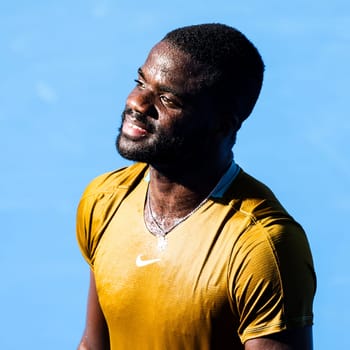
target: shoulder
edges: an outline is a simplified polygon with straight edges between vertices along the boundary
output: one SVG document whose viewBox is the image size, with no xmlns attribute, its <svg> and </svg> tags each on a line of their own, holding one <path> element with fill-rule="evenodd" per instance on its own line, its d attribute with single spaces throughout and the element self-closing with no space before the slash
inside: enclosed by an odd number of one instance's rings
<svg viewBox="0 0 350 350">
<path fill-rule="evenodd" d="M 260 251 L 263 260 L 266 256 L 266 250 L 273 254 L 275 259 L 280 262 L 290 258 L 296 260 L 293 254 L 305 255 L 311 264 L 312 259 L 308 242 L 307 237 L 303 228 L 288 212 L 268 187 L 243 171 L 239 175 L 231 186 L 229 197 L 235 212 L 232 218 L 236 222 L 239 220 L 245 223 L 239 235 L 237 242 L 239 242 L 240 250 L 244 245 L 250 253 Z"/>
<path fill-rule="evenodd" d="M 144 177 L 146 170 L 147 172 L 148 166 L 143 163 L 136 163 L 130 166 L 118 169 L 114 171 L 105 173 L 99 176 L 92 180 L 86 188 L 82 196 L 82 200 L 88 197 L 93 196 L 97 196 L 103 194 L 113 193 L 119 189 L 122 190 L 126 190 L 132 188 L 134 184 Z"/>
<path fill-rule="evenodd" d="M 278 202 L 276 197 L 270 188 L 258 180 L 241 169 L 239 173 L 236 178 L 231 185 L 226 195 L 234 199 L 239 200 L 246 203 L 257 203 L 263 200 L 268 200 L 272 202 Z"/>
<path fill-rule="evenodd" d="M 292 217 L 277 198 L 270 188 L 252 176 L 241 170 L 237 177 L 233 182 L 226 193 L 225 192 L 226 201 L 230 202 L 231 206 L 244 217 L 248 219 L 253 223 L 267 224 L 266 220 L 275 220 L 288 222 L 297 225 L 298 224 Z"/>
<path fill-rule="evenodd" d="M 103 234 L 114 214 L 118 209 L 123 200 L 135 187 L 143 179 L 148 168 L 146 164 L 140 163 L 111 172 L 103 174 L 92 180 L 84 192 L 78 206 L 76 220 L 76 229 L 78 242 L 83 255 L 90 265 L 93 266 L 96 249 Z"/>
</svg>

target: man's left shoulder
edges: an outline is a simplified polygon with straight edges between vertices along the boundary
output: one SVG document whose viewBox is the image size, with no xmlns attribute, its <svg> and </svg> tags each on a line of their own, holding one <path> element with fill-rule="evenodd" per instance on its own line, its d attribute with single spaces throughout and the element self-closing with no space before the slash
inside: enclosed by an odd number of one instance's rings
<svg viewBox="0 0 350 350">
<path fill-rule="evenodd" d="M 241 170 L 237 177 L 233 182 L 224 196 L 232 202 L 236 209 L 251 216 L 256 220 L 266 217 L 284 217 L 292 220 L 292 218 L 270 188 L 252 176 Z"/>
</svg>

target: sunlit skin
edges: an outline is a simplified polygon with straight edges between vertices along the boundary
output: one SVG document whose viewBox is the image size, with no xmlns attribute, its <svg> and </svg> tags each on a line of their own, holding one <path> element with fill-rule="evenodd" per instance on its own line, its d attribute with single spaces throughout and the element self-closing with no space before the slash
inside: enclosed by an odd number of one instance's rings
<svg viewBox="0 0 350 350">
<path fill-rule="evenodd" d="M 164 152 L 158 150 L 149 161 L 151 167 L 150 189 L 152 205 L 155 215 L 166 219 L 169 225 L 177 218 L 185 215 L 193 209 L 212 189 L 232 160 L 231 148 L 233 132 L 223 128 L 221 124 L 221 116 L 215 114 L 215 108 L 208 93 L 203 93 L 200 88 L 201 76 L 201 66 L 193 62 L 188 55 L 172 47 L 165 42 L 160 42 L 151 51 L 144 65 L 139 69 L 136 86 L 127 98 L 125 118 L 123 123 L 119 140 L 119 151 L 123 156 L 123 150 L 135 149 L 134 160 L 143 160 L 138 154 L 144 153 L 146 149 L 152 149 L 153 145 L 159 144 L 160 135 L 166 138 L 166 148 Z M 145 117 L 141 118 L 135 117 L 132 112 L 142 113 Z"/>
<path fill-rule="evenodd" d="M 138 71 L 135 87 L 127 98 L 123 121 L 117 144 L 121 154 L 135 160 L 142 161 L 147 157 L 150 165 L 150 190 L 152 207 L 156 217 L 166 217 L 166 225 L 171 226 L 176 218 L 182 217 L 193 210 L 210 192 L 232 160 L 232 146 L 235 134 L 233 129 L 228 128 L 222 114 L 218 114 L 219 106 L 215 105 L 209 95 L 200 90 L 202 78 L 202 67 L 191 59 L 188 55 L 164 42 L 160 42 L 151 51 L 146 61 Z M 109 350 L 108 330 L 98 301 L 93 271 L 91 272 L 86 327 L 79 349 Z M 312 335 L 311 326 L 246 341 L 244 348 L 248 350 L 312 350 Z M 225 100 L 220 108 L 220 113 L 224 113 Z M 145 221 L 149 219 L 145 214 Z"/>
</svg>

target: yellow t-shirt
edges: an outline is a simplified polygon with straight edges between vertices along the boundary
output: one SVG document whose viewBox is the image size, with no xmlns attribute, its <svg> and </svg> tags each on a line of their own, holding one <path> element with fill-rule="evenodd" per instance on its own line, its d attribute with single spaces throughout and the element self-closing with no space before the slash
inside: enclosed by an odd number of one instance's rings
<svg viewBox="0 0 350 350">
<path fill-rule="evenodd" d="M 269 189 L 242 171 L 238 175 L 222 198 L 211 198 L 188 218 L 169 232 L 165 241 L 160 241 L 146 229 L 143 217 L 143 211 L 148 183 L 143 179 L 148 168 L 143 164 L 136 165 L 97 177 L 87 188 L 79 205 L 77 220 L 77 237 L 82 253 L 94 272 L 99 300 L 109 329 L 111 349 L 160 349 L 243 349 L 243 344 L 246 340 L 288 329 L 312 324 L 312 305 L 316 282 L 310 250 L 303 230 L 286 212 Z"/>
</svg>

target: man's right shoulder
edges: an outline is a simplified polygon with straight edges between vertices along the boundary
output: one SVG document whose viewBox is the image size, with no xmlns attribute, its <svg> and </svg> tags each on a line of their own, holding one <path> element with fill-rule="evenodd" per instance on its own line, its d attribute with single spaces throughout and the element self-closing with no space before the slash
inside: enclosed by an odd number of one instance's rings
<svg viewBox="0 0 350 350">
<path fill-rule="evenodd" d="M 97 247 L 104 232 L 114 214 L 123 200 L 140 182 L 144 178 L 148 168 L 147 164 L 137 163 L 130 166 L 100 175 L 90 182 L 83 194 L 77 209 L 77 239 L 83 255 L 90 265 L 93 266 Z"/>
<path fill-rule="evenodd" d="M 135 164 L 102 174 L 93 179 L 88 185 L 83 193 L 82 198 L 99 195 L 105 193 L 111 193 L 120 190 L 127 190 L 131 189 L 143 178 L 148 169 L 148 165 L 144 163 L 135 163 Z"/>
</svg>

